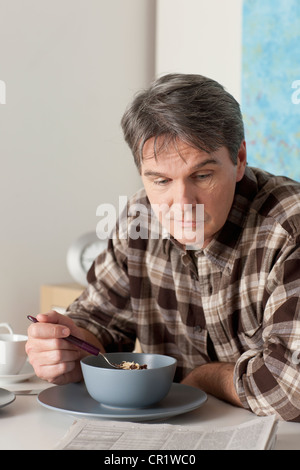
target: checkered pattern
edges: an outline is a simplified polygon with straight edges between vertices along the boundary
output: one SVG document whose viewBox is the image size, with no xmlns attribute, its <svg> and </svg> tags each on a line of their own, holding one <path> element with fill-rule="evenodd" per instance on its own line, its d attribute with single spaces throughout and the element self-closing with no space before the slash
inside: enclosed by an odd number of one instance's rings
<svg viewBox="0 0 300 470">
<path fill-rule="evenodd" d="M 78 324 L 94 333 L 100 340 L 108 351 L 131 350 L 137 336 L 144 352 L 168 354 L 177 358 L 178 366 L 175 379 L 179 381 L 194 368 L 210 361 L 235 362 L 234 380 L 237 392 L 244 406 L 259 415 L 276 414 L 282 419 L 300 421 L 300 368 L 291 355 L 300 347 L 300 247 L 300 185 L 286 178 L 273 176 L 259 170 L 247 167 L 245 176 L 237 186 L 233 206 L 224 227 L 204 250 L 186 251 L 171 237 L 152 238 L 148 214 L 144 216 L 149 238 L 133 238 L 126 236 L 125 230 L 136 229 L 137 214 L 128 216 L 117 228 L 107 250 L 97 258 L 88 274 L 89 287 L 69 308 L 69 314 Z M 143 204 L 150 209 L 146 194 L 142 190 L 130 200 L 130 204 Z"/>
</svg>

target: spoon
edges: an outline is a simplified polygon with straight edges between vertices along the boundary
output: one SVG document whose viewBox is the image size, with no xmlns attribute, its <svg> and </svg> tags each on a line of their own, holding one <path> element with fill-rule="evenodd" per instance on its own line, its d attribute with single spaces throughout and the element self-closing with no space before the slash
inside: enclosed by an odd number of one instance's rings
<svg viewBox="0 0 300 470">
<path fill-rule="evenodd" d="M 91 354 L 96 356 L 101 355 L 110 366 L 117 369 L 121 368 L 117 365 L 110 362 L 107 358 L 98 348 L 91 344 L 74 336 L 70 335 L 68 337 L 62 338 L 69 342 L 86 351 Z M 39 321 L 34 317 L 30 315 L 26 316 L 31 322 L 36 323 Z"/>
</svg>

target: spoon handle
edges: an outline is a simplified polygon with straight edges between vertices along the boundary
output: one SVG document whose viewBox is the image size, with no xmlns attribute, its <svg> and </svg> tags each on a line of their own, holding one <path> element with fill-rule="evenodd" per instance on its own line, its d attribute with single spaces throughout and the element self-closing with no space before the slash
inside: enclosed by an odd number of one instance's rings
<svg viewBox="0 0 300 470">
<path fill-rule="evenodd" d="M 74 336 L 70 335 L 64 339 L 67 341 L 88 352 L 88 353 L 92 354 L 96 356 L 101 352 L 98 348 L 91 344 Z M 39 321 L 34 317 L 28 314 L 27 318 L 34 323 L 36 323 Z"/>
</svg>

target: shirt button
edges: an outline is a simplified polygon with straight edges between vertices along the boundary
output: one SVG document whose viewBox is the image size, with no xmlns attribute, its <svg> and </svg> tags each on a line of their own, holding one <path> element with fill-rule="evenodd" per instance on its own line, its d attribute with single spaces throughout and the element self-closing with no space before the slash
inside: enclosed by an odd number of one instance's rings
<svg viewBox="0 0 300 470">
<path fill-rule="evenodd" d="M 190 259 L 188 255 L 187 254 L 183 254 L 181 258 L 184 265 L 188 265 L 190 261 Z"/>
<path fill-rule="evenodd" d="M 193 331 L 194 329 L 194 333 L 201 333 L 202 329 L 200 325 L 196 325 L 195 327 L 194 325 Z"/>
</svg>

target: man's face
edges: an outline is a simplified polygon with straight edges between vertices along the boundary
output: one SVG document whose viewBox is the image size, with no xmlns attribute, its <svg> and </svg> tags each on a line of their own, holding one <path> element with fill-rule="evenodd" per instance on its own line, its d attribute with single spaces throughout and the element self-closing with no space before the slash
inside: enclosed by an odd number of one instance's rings
<svg viewBox="0 0 300 470">
<path fill-rule="evenodd" d="M 144 146 L 143 157 L 141 168 L 141 176 L 148 197 L 154 211 L 162 224 L 174 238 L 184 245 L 198 244 L 201 239 L 199 234 L 203 227 L 204 219 L 204 228 L 203 247 L 207 246 L 216 233 L 222 228 L 225 223 L 232 205 L 236 183 L 241 180 L 244 174 L 246 163 L 246 150 L 245 141 L 241 145 L 238 156 L 237 165 L 233 164 L 230 158 L 229 152 L 225 146 L 214 152 L 209 153 L 196 149 L 181 141 L 177 141 L 176 146 L 172 143 L 162 149 L 155 159 L 154 152 L 154 138 L 148 140 Z M 203 215 L 197 209 L 198 205 L 204 205 L 204 211 Z"/>
</svg>

